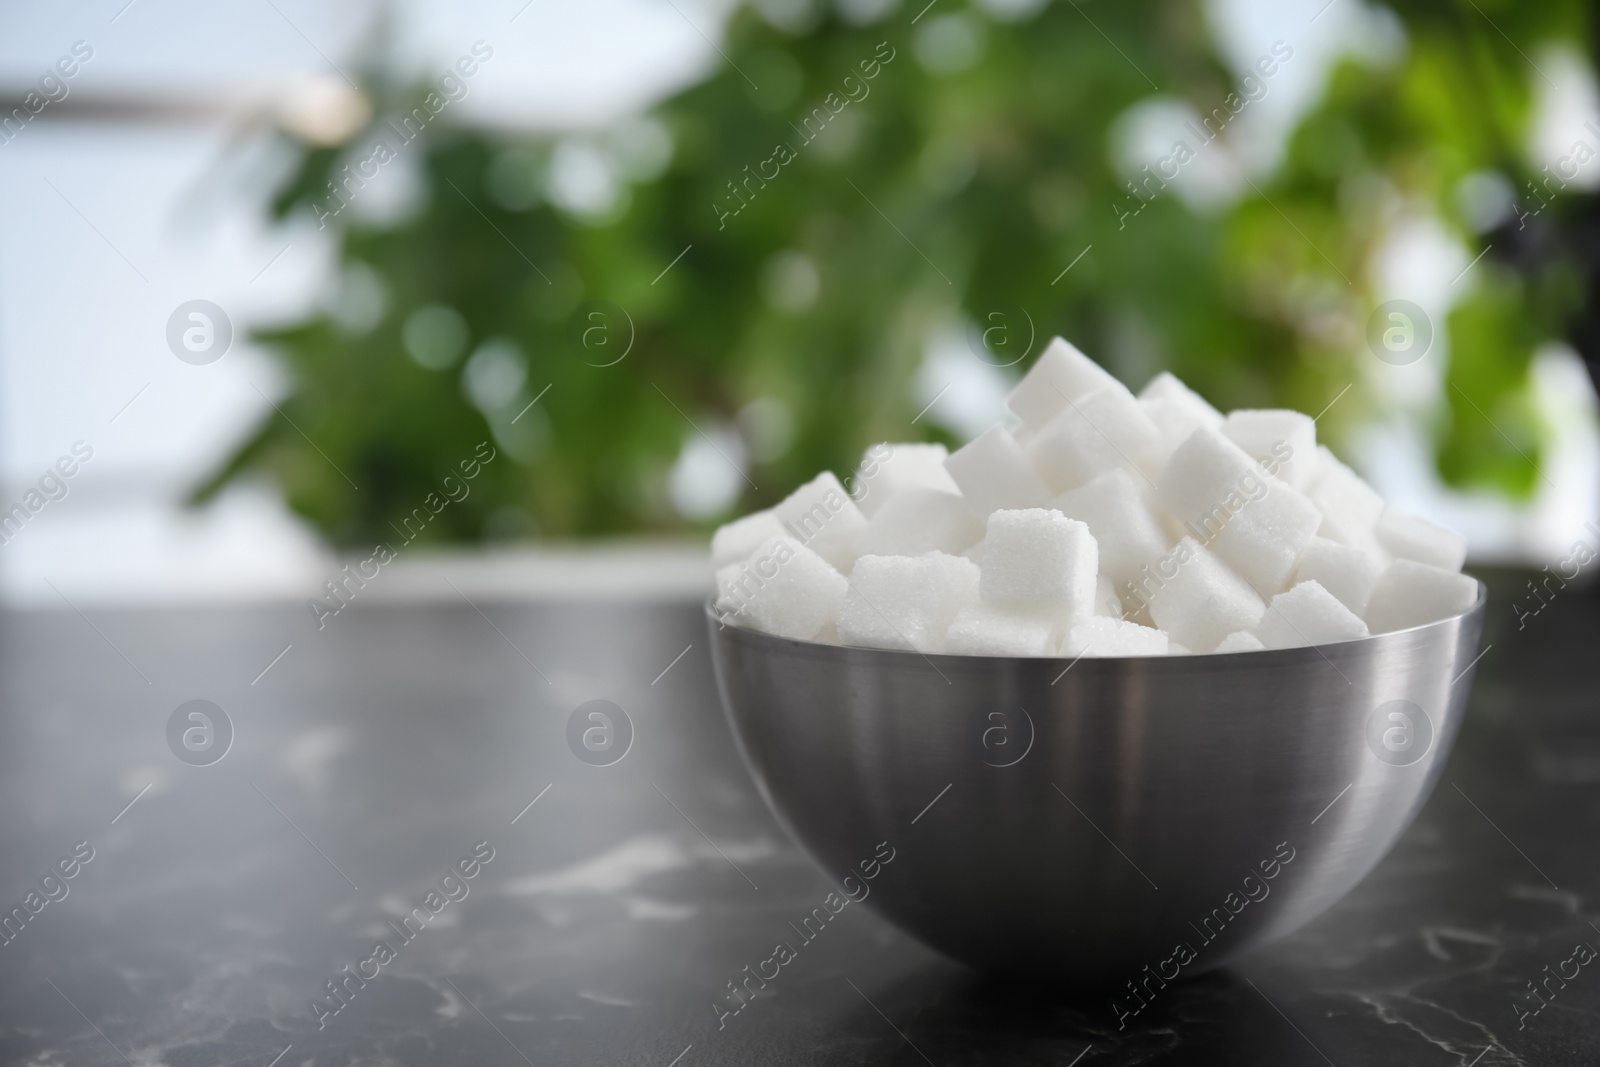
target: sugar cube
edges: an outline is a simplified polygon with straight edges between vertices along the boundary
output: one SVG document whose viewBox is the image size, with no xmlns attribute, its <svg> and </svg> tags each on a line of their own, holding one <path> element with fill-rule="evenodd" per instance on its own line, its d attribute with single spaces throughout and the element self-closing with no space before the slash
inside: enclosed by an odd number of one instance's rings
<svg viewBox="0 0 1600 1067">
<path fill-rule="evenodd" d="M 1396 559 L 1406 559 L 1453 571 L 1460 571 L 1466 556 L 1466 541 L 1460 534 L 1436 525 L 1419 517 L 1401 515 L 1390 512 L 1382 515 L 1376 526 L 1376 534 L 1379 541 Z"/>
<path fill-rule="evenodd" d="M 1070 402 L 1030 440 L 1025 453 L 1052 492 L 1059 493 L 1082 485 L 1103 472 L 1119 468 L 1135 469 L 1136 460 L 1157 442 L 1161 436 L 1129 391 L 1119 383 L 1114 382 L 1088 395 Z"/>
<path fill-rule="evenodd" d="M 825 471 L 798 488 L 772 509 L 787 534 L 819 555 L 841 572 L 848 571 L 855 558 L 854 543 L 866 525 L 866 520 L 832 472 Z"/>
<path fill-rule="evenodd" d="M 737 580 L 744 570 L 744 563 L 742 561 L 714 568 L 715 604 L 720 613 L 723 609 L 724 600 L 733 596 Z"/>
<path fill-rule="evenodd" d="M 1138 401 L 1142 411 L 1159 432 L 1156 442 L 1145 449 L 1135 462 L 1148 478 L 1156 479 L 1176 449 L 1198 428 L 1219 429 L 1223 420 L 1222 415 L 1169 372 L 1162 372 L 1149 382 L 1139 394 Z"/>
<path fill-rule="evenodd" d="M 1395 558 L 1392 553 L 1381 544 L 1377 537 L 1375 527 L 1364 530 L 1353 530 L 1346 525 L 1330 519 L 1325 513 L 1322 524 L 1318 529 L 1317 536 L 1358 550 L 1369 556 L 1377 562 L 1380 571 Z"/>
<path fill-rule="evenodd" d="M 948 453 L 944 445 L 933 443 L 877 443 L 867 449 L 857 470 L 854 497 L 860 510 L 870 517 L 893 495 L 902 488 L 913 485 L 959 494 L 959 488 L 943 465 Z"/>
<path fill-rule="evenodd" d="M 1167 654 L 1172 656 L 1185 655 L 1193 655 L 1194 651 L 1186 646 L 1171 640 L 1169 636 L 1168 641 Z"/>
<path fill-rule="evenodd" d="M 1266 648 L 1283 648 L 1328 644 L 1369 636 L 1366 624 L 1315 580 L 1302 582 L 1273 598 L 1254 634 Z"/>
<path fill-rule="evenodd" d="M 1266 646 L 1252 632 L 1240 630 L 1230 634 L 1220 642 L 1214 651 L 1218 653 L 1240 652 L 1261 650 Z"/>
<path fill-rule="evenodd" d="M 1225 418 L 1217 409 L 1170 372 L 1163 371 L 1154 376 L 1137 395 L 1140 402 L 1171 402 L 1197 426 L 1219 428 Z"/>
<path fill-rule="evenodd" d="M 907 485 L 896 490 L 870 518 L 856 541 L 855 551 L 863 555 L 918 555 L 930 551 L 959 554 L 976 544 L 984 536 L 984 524 L 971 511 L 958 494 L 918 485 Z"/>
<path fill-rule="evenodd" d="M 1155 587 L 1147 599 L 1152 620 L 1173 639 L 1201 653 L 1213 650 L 1227 634 L 1243 629 L 1255 629 L 1267 607 L 1251 586 L 1213 553 L 1199 545 L 1193 538 L 1185 537 L 1148 577 Z"/>
<path fill-rule="evenodd" d="M 1121 618 L 1151 628 L 1158 628 L 1149 610 L 1149 596 L 1153 594 L 1154 586 L 1151 582 L 1142 580 L 1143 584 L 1120 583 L 1117 590 L 1122 607 Z"/>
<path fill-rule="evenodd" d="M 1193 432 L 1175 451 L 1161 472 L 1156 484 L 1157 499 L 1178 522 L 1195 529 L 1216 528 L 1199 536 L 1210 537 L 1243 505 L 1246 493 L 1262 483 L 1265 476 L 1253 459 L 1237 445 L 1216 430 L 1201 429 Z"/>
<path fill-rule="evenodd" d="M 1283 589 L 1304 550 L 1314 537 L 1322 521 L 1322 515 L 1308 499 L 1283 482 L 1262 477 L 1252 484 L 1261 491 L 1259 496 L 1247 496 L 1243 506 L 1216 535 L 1210 547 L 1263 595 L 1270 595 Z"/>
<path fill-rule="evenodd" d="M 849 586 L 844 576 L 813 551 L 785 534 L 768 539 L 747 561 L 718 572 L 719 596 L 715 607 L 727 622 L 741 623 L 778 636 L 799 639 L 813 639 L 839 612 Z"/>
<path fill-rule="evenodd" d="M 1344 544 L 1356 544 L 1358 539 L 1370 534 L 1384 507 L 1381 496 L 1324 446 L 1318 446 L 1318 470 L 1310 484 L 1308 495 L 1324 515 L 1325 536 Z"/>
<path fill-rule="evenodd" d="M 714 569 L 720 569 L 744 560 L 767 540 L 784 532 L 782 525 L 772 509 L 765 509 L 742 517 L 718 528 L 713 535 L 711 545 L 711 564 Z"/>
<path fill-rule="evenodd" d="M 1315 424 L 1310 416 L 1291 410 L 1236 410 L 1227 415 L 1222 426 L 1222 433 L 1265 466 L 1266 470 L 1298 489 L 1303 489 L 1316 465 L 1316 447 Z"/>
<path fill-rule="evenodd" d="M 1272 478 L 1242 448 L 1216 431 L 1202 429 L 1193 433 L 1174 453 L 1158 480 L 1157 497 L 1186 527 L 1188 534 L 1215 551 L 1264 596 L 1282 589 L 1300 554 L 1320 526 L 1323 517 L 1313 504 L 1283 481 Z"/>
<path fill-rule="evenodd" d="M 979 568 L 967 559 L 937 552 L 912 557 L 864 555 L 856 561 L 836 621 L 840 640 L 845 644 L 931 653 L 943 651 L 946 632 L 960 609 L 978 602 Z"/>
<path fill-rule="evenodd" d="M 1207 427 L 1197 421 L 1176 401 L 1160 397 L 1153 399 L 1139 401 L 1141 409 L 1158 431 L 1158 438 L 1136 458 L 1136 466 L 1151 480 L 1156 479 L 1178 447 L 1196 430 Z"/>
<path fill-rule="evenodd" d="M 997 510 L 1036 507 L 1043 505 L 1051 495 L 1008 431 L 998 423 L 946 458 L 943 464 L 958 486 L 970 509 L 982 519 Z"/>
<path fill-rule="evenodd" d="M 1121 618 L 1125 613 L 1113 579 L 1105 573 L 1099 573 L 1096 582 L 1096 591 L 1093 614 L 1116 618 Z"/>
<path fill-rule="evenodd" d="M 1129 580 L 1137 576 L 1141 567 L 1168 551 L 1173 544 L 1157 518 L 1147 489 L 1124 470 L 1117 469 L 1103 474 L 1082 486 L 1064 493 L 1049 504 L 1067 517 L 1085 522 L 1098 545 L 1100 572 L 1115 579 Z"/>
<path fill-rule="evenodd" d="M 1464 613 L 1476 604 L 1479 582 L 1467 575 L 1407 559 L 1397 559 L 1385 569 L 1376 582 L 1368 602 L 1366 620 L 1371 633 L 1385 633 L 1409 628 Z"/>
<path fill-rule="evenodd" d="M 1057 621 L 1049 613 L 1016 606 L 1000 606 L 980 603 L 960 610 L 948 629 L 944 649 L 946 654 L 1022 656 L 1054 656 L 1059 643 Z"/>
<path fill-rule="evenodd" d="M 1316 581 L 1357 616 L 1364 616 L 1373 586 L 1386 563 L 1371 553 L 1319 536 L 1312 539 L 1301 556 L 1295 576 L 1295 582 Z"/>
<path fill-rule="evenodd" d="M 1047 346 L 1009 395 L 1006 405 L 1032 430 L 1037 430 L 1050 421 L 1071 400 L 1076 400 L 1110 384 L 1116 383 L 1116 379 L 1074 346 L 1057 336 Z"/>
<path fill-rule="evenodd" d="M 1127 621 L 1100 616 L 1093 616 L 1073 622 L 1060 649 L 1060 655 L 1072 657 L 1084 656 L 1099 657 L 1165 655 L 1169 653 L 1168 635 L 1159 630 L 1149 628 Z"/>
<path fill-rule="evenodd" d="M 1058 511 L 1037 508 L 995 511 L 988 519 L 980 590 L 984 602 L 1022 604 L 1048 609 L 1063 620 L 1086 617 L 1092 614 L 1097 585 L 1098 547 L 1086 524 L 1066 517 Z"/>
</svg>

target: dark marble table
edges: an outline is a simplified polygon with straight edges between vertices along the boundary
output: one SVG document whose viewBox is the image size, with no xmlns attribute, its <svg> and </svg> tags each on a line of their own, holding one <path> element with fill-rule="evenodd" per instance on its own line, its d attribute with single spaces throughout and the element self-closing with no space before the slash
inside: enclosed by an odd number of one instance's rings
<svg viewBox="0 0 1600 1067">
<path fill-rule="evenodd" d="M 1600 968 L 1569 963 L 1578 944 L 1600 945 L 1600 709 L 1596 709 L 1600 615 L 1593 595 L 1570 589 L 1518 632 L 1509 604 L 1520 579 L 1501 575 L 1467 724 L 1440 786 L 1417 822 L 1370 878 L 1317 922 L 1240 964 L 1177 986 L 1119 1033 L 1106 999 L 989 982 L 935 955 L 859 906 L 847 909 L 747 1008 L 720 1028 L 712 1004 L 831 888 L 768 815 L 741 766 L 717 706 L 698 606 L 479 603 L 353 606 L 318 631 L 304 607 L 24 613 L 0 617 L 0 909 L 24 908 L 0 947 L 0 1064 L 471 1065 L 1081 1064 L 1581 1065 L 1600 1061 Z M 634 726 L 631 749 L 607 767 L 580 761 L 566 740 L 573 709 L 598 698 L 620 705 Z M 169 719 L 191 699 L 220 706 L 234 734 L 223 758 L 204 766 L 221 748 L 225 724 L 184 718 L 170 746 Z M 1534 1016 L 1527 984 L 1578 968 Z"/>
</svg>

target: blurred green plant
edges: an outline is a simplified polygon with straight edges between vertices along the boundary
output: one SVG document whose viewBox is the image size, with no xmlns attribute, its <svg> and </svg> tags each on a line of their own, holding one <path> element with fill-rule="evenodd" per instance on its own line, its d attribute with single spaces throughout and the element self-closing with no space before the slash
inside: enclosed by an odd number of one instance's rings
<svg viewBox="0 0 1600 1067">
<path fill-rule="evenodd" d="M 1272 172 L 1252 178 L 1242 197 L 1203 209 L 1112 161 L 1121 117 L 1150 99 L 1184 100 L 1201 117 L 1245 107 L 1196 0 L 1086 5 L 1061 1 L 1013 18 L 946 1 L 861 24 L 819 5 L 787 5 L 795 20 L 780 27 L 750 7 L 733 13 L 714 74 L 641 118 L 588 136 L 512 139 L 437 123 L 403 149 L 423 184 L 416 209 L 384 222 L 339 213 L 340 294 L 301 323 L 257 334 L 285 368 L 290 392 L 194 496 L 203 501 L 240 476 L 266 471 L 295 510 L 343 545 L 383 539 L 486 436 L 508 454 L 428 530 L 430 538 L 559 537 L 696 527 L 722 516 L 680 517 L 667 496 L 668 471 L 688 440 L 752 452 L 742 494 L 727 512 L 769 504 L 823 467 L 847 471 L 870 441 L 950 437 L 923 418 L 912 382 L 932 332 L 963 317 L 980 329 L 999 313 L 1016 332 L 1024 309 L 1040 339 L 1065 334 L 1136 387 L 1157 369 L 1170 368 L 1224 406 L 1286 405 L 1315 412 L 1355 384 L 1319 425 L 1333 440 L 1375 410 L 1364 325 L 1376 301 L 1376 250 L 1398 215 L 1432 216 L 1476 253 L 1492 240 L 1461 208 L 1461 183 L 1498 173 L 1527 201 L 1526 145 L 1539 46 L 1589 40 L 1583 6 L 1487 0 L 1395 3 L 1403 39 L 1390 61 L 1342 61 Z M 1490 256 L 1445 324 L 1451 353 L 1434 431 L 1440 470 L 1451 484 L 1526 494 L 1536 478 L 1539 430 L 1527 390 L 1534 347 L 1568 329 L 1584 266 L 1556 252 L 1503 266 Z M 327 205 L 333 183 L 418 100 L 376 87 L 376 121 L 340 149 L 310 149 L 272 207 L 278 218 Z M 585 208 L 560 183 L 586 169 L 619 184 Z"/>
</svg>

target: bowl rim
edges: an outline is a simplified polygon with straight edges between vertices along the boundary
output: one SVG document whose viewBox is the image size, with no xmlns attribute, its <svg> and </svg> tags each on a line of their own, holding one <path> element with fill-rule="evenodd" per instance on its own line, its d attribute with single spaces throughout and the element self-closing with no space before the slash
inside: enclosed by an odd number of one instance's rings
<svg viewBox="0 0 1600 1067">
<path fill-rule="evenodd" d="M 1414 626 L 1353 639 L 1277 649 L 1253 649 L 1240 651 L 1128 656 L 996 656 L 922 651 L 839 644 L 776 635 L 725 619 L 716 611 L 714 594 L 703 600 L 703 610 L 709 622 L 719 624 L 717 629 L 730 628 L 752 640 L 840 652 L 951 661 L 1073 663 L 1082 658 L 1101 663 L 1177 663 L 1211 657 L 1292 655 L 1329 648 L 1356 649 L 1403 635 L 1451 625 L 1487 610 L 1488 587 L 1482 579 L 1469 574 L 1477 584 L 1477 595 L 1472 606 L 1459 613 Z"/>
</svg>

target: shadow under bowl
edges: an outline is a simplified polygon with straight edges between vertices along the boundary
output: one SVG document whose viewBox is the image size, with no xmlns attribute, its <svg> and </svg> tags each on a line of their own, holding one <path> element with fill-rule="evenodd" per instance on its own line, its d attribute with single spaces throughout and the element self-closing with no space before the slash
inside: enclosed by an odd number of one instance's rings
<svg viewBox="0 0 1600 1067">
<path fill-rule="evenodd" d="M 978 969 L 1083 986 L 1119 985 L 1209 970 L 1292 931 L 1331 906 L 1375 866 L 1415 817 L 1439 777 L 1460 727 L 1480 638 L 1487 592 L 1480 582 L 1477 603 L 1465 614 L 1414 628 L 1321 647 L 1189 656 L 1061 659 L 931 655 L 797 641 L 721 623 L 706 607 L 717 684 L 741 752 L 770 808 L 841 889 L 935 949 Z"/>
</svg>

